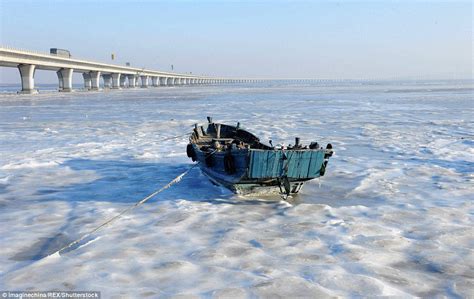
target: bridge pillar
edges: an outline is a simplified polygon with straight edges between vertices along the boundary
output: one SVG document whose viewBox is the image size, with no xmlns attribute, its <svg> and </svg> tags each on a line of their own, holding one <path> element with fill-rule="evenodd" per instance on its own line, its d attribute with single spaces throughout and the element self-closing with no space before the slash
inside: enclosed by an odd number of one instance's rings
<svg viewBox="0 0 474 299">
<path fill-rule="evenodd" d="M 127 75 L 121 75 L 120 78 L 120 86 L 121 88 L 125 88 L 126 86 Z"/>
<path fill-rule="evenodd" d="M 104 74 L 102 75 L 104 82 L 104 88 L 109 88 L 109 90 L 112 86 L 112 76 L 109 74 Z"/>
<path fill-rule="evenodd" d="M 101 75 L 100 71 L 91 71 L 89 72 L 91 79 L 91 90 L 99 90 L 100 86 L 100 75 Z"/>
<path fill-rule="evenodd" d="M 147 88 L 148 86 L 148 81 L 149 77 L 144 75 L 142 75 L 141 77 L 140 75 L 141 83 L 141 87 L 143 88 Z"/>
<path fill-rule="evenodd" d="M 34 87 L 34 81 L 35 65 L 20 64 L 18 67 L 20 74 L 22 86 L 22 90 L 17 93 L 24 94 L 33 94 L 38 92 Z"/>
<path fill-rule="evenodd" d="M 128 75 L 129 88 L 135 88 L 136 86 L 136 79 L 135 75 Z"/>
<path fill-rule="evenodd" d="M 120 73 L 113 73 L 111 74 L 112 80 L 112 88 L 115 89 L 120 89 L 121 87 L 121 77 L 122 77 Z"/>
<path fill-rule="evenodd" d="M 167 85 L 168 78 L 166 77 L 159 77 L 160 85 L 165 86 Z"/>
<path fill-rule="evenodd" d="M 157 87 L 160 86 L 160 82 L 159 77 L 152 77 L 152 85 L 153 87 Z"/>
<path fill-rule="evenodd" d="M 69 68 L 61 68 L 61 69 L 57 71 L 57 73 L 59 84 L 59 91 L 62 92 L 71 92 L 72 90 L 72 79 L 73 69 Z"/>
<path fill-rule="evenodd" d="M 83 74 L 84 83 L 84 87 L 86 90 L 90 90 L 91 88 L 91 77 L 89 73 L 83 73 L 82 76 Z"/>
</svg>

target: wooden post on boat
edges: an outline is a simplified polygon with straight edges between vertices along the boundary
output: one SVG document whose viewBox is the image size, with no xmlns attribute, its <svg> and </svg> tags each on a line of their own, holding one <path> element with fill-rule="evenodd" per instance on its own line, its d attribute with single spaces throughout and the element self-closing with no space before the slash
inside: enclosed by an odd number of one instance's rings
<svg viewBox="0 0 474 299">
<path fill-rule="evenodd" d="M 221 139 L 220 138 L 221 124 L 217 124 L 217 139 Z"/>
<path fill-rule="evenodd" d="M 194 126 L 194 130 L 198 138 L 201 137 L 202 137 L 200 133 L 200 132 L 197 122 Z"/>
</svg>

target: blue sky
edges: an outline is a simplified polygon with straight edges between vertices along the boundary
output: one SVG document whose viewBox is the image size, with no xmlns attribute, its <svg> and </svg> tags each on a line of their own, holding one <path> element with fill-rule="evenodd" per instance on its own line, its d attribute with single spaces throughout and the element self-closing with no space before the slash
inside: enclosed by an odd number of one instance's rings
<svg viewBox="0 0 474 299">
<path fill-rule="evenodd" d="M 245 1 L 47 1 L 0 0 L 1 45 L 48 52 L 50 47 L 69 49 L 74 57 L 109 62 L 111 52 L 117 56 L 115 63 L 131 62 L 132 66 L 169 70 L 172 63 L 176 71 L 221 76 L 288 78 L 470 78 L 472 74 L 472 5 L 469 1 Z M 19 82 L 17 70 L 0 68 L 0 82 Z M 52 72 L 37 72 L 37 82 L 48 81 L 56 75 Z"/>
</svg>

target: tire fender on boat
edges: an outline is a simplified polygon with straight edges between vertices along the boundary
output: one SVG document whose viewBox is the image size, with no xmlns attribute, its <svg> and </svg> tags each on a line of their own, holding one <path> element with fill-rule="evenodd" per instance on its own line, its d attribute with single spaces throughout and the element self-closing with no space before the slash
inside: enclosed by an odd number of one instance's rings
<svg viewBox="0 0 474 299">
<path fill-rule="evenodd" d="M 212 155 L 207 155 L 206 154 L 205 159 L 206 166 L 210 167 L 214 166 L 214 163 Z"/>
<path fill-rule="evenodd" d="M 187 146 L 186 153 L 187 151 L 187 156 L 191 158 L 192 158 L 193 163 L 195 160 L 196 162 L 196 154 L 194 148 L 192 144 L 188 144 Z"/>
<path fill-rule="evenodd" d="M 225 171 L 229 174 L 234 174 L 236 171 L 235 164 L 235 160 L 231 153 L 229 153 L 224 156 L 224 167 Z"/>
</svg>

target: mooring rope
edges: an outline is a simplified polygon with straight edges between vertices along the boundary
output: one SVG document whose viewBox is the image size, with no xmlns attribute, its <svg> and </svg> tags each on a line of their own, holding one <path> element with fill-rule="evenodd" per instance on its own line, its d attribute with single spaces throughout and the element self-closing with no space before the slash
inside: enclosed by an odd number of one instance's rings
<svg viewBox="0 0 474 299">
<path fill-rule="evenodd" d="M 178 135 L 174 136 L 161 139 L 159 140 L 161 141 L 165 141 L 175 139 L 182 137 L 188 136 L 191 134 L 189 133 L 185 133 L 187 134 Z"/>
<path fill-rule="evenodd" d="M 177 183 L 195 167 L 201 163 L 197 162 L 188 169 L 176 177 L 167 184 L 158 190 L 150 194 L 144 198 L 132 205 L 124 209 L 120 213 L 106 221 L 97 227 L 83 235 L 79 238 L 70 243 L 58 250 L 44 257 L 43 259 L 60 253 L 78 244 L 85 239 L 101 229 L 114 221 L 119 218 L 126 213 L 141 205 L 165 190 Z M 217 149 L 206 155 L 208 157 L 213 155 L 217 150 Z"/>
<path fill-rule="evenodd" d="M 46 256 L 45 258 L 52 256 L 56 254 L 60 254 L 64 251 L 78 244 L 85 239 L 91 235 L 114 221 L 119 218 L 126 213 L 141 205 L 157 195 L 163 191 L 169 188 L 173 185 L 181 181 L 181 179 L 191 171 L 195 167 L 200 163 L 198 162 L 182 173 L 176 177 L 171 181 L 167 184 L 158 190 L 150 194 L 144 198 L 132 205 L 121 211 L 120 213 L 106 221 L 97 227 L 83 235 L 79 238 L 70 243 L 58 250 Z"/>
</svg>

